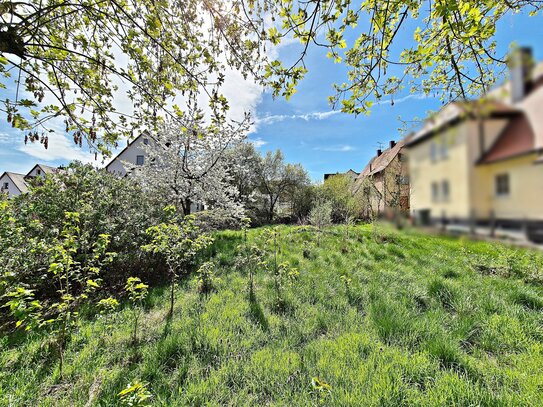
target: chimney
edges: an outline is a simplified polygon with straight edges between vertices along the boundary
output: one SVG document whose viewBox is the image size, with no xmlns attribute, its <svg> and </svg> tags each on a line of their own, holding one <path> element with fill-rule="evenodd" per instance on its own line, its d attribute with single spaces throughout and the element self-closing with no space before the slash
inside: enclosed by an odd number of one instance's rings
<svg viewBox="0 0 543 407">
<path fill-rule="evenodd" d="M 378 149 L 377 152 L 377 157 L 378 157 L 382 154 L 382 150 L 380 149 Z"/>
<path fill-rule="evenodd" d="M 394 140 L 391 140 L 390 143 L 390 148 L 391 148 L 395 147 L 396 143 Z"/>
<path fill-rule="evenodd" d="M 512 103 L 516 103 L 522 100 L 526 96 L 531 79 L 532 69 L 532 49 L 528 47 L 521 47 L 512 51 L 508 59 L 508 65 L 510 77 L 511 99 Z"/>
</svg>

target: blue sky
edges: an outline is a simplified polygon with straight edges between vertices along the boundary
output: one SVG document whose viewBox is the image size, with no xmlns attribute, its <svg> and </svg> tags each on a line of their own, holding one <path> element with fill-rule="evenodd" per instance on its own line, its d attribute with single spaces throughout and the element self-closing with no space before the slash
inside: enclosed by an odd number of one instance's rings
<svg viewBox="0 0 543 407">
<path fill-rule="evenodd" d="M 402 125 L 398 119 L 411 120 L 416 117 L 424 118 L 427 111 L 440 109 L 441 103 L 435 99 L 406 94 L 395 100 L 394 107 L 387 101 L 373 107 L 370 116 L 354 116 L 332 111 L 327 99 L 333 92 L 332 83 L 345 81 L 345 68 L 327 59 L 324 50 L 312 48 L 306 61 L 309 72 L 296 93 L 288 102 L 282 99 L 273 99 L 270 94 L 252 85 L 245 86 L 238 81 L 231 84 L 233 98 L 230 103 L 237 108 L 251 110 L 256 120 L 256 130 L 249 135 L 261 151 L 282 149 L 288 162 L 301 162 L 314 180 L 321 180 L 323 173 L 345 171 L 351 168 L 359 172 L 374 154 L 380 143 L 387 145 L 389 141 L 401 137 L 398 128 Z M 66 164 L 72 159 L 92 161 L 93 157 L 77 147 L 67 138 L 59 134 L 52 141 L 49 150 L 45 151 L 40 144 L 26 146 L 22 143 L 23 135 L 12 129 L 3 118 L 0 124 L 0 171 L 27 172 L 38 162 L 54 165 Z M 536 60 L 543 60 L 543 32 L 541 17 L 530 18 L 523 14 L 516 14 L 503 19 L 497 33 L 498 51 L 502 54 L 506 52 L 511 42 L 515 41 L 520 45 L 533 47 Z M 294 44 L 280 49 L 280 57 L 287 58 L 294 56 L 299 49 Z"/>
</svg>

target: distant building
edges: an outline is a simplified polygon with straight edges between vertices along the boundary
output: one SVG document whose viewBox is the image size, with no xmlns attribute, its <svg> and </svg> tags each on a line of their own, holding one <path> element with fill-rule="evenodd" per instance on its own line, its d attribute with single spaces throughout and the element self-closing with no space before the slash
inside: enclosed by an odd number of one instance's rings
<svg viewBox="0 0 543 407">
<path fill-rule="evenodd" d="M 37 164 L 26 174 L 25 178 L 28 179 L 39 177 L 45 178 L 46 175 L 52 175 L 58 173 L 63 169 L 49 166 L 42 164 Z"/>
<path fill-rule="evenodd" d="M 428 119 L 424 127 L 407 142 L 411 188 L 411 207 L 414 215 L 422 224 L 432 222 L 478 224 L 509 228 L 527 227 L 533 238 L 543 220 L 543 74 L 543 63 L 535 70 L 541 72 L 533 74 L 529 64 L 529 50 L 523 49 L 519 61 L 511 67 L 510 81 L 500 88 L 490 93 L 483 99 L 478 101 L 450 103 L 433 118 Z"/>
<path fill-rule="evenodd" d="M 28 186 L 24 174 L 20 174 L 11 172 L 4 172 L 0 177 L 0 192 L 7 194 L 9 198 L 13 197 L 18 196 L 28 191 Z"/>
<path fill-rule="evenodd" d="M 50 175 L 61 171 L 61 169 L 41 164 L 36 164 L 26 175 L 12 172 L 4 172 L 0 178 L 0 193 L 6 193 L 10 198 L 28 192 L 28 181 L 37 177 L 45 178 L 46 175 Z"/>
<path fill-rule="evenodd" d="M 385 150 L 378 149 L 376 154 L 369 162 L 356 179 L 356 187 L 355 191 L 365 201 L 366 211 L 368 216 L 391 214 L 398 212 L 409 213 L 409 182 L 406 158 L 404 149 L 405 141 L 402 140 L 398 142 L 390 141 L 389 148 Z"/>
<path fill-rule="evenodd" d="M 334 173 L 332 173 L 324 174 L 324 181 L 326 181 L 329 177 L 337 175 L 344 175 L 349 176 L 354 182 L 358 176 L 360 174 L 351 169 L 349 169 L 349 170 L 343 173 L 338 173 L 340 172 Z"/>
<path fill-rule="evenodd" d="M 123 163 L 128 163 L 134 165 L 142 165 L 145 163 L 146 153 L 144 146 L 150 144 L 150 138 L 147 133 L 143 133 L 131 142 L 127 142 L 127 146 L 105 166 L 107 171 L 117 175 L 124 176 L 128 173 Z"/>
</svg>

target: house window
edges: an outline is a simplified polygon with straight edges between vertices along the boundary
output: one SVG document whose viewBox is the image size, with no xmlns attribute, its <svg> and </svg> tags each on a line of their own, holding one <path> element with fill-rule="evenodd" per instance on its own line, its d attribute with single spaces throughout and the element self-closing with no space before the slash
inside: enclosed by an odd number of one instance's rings
<svg viewBox="0 0 543 407">
<path fill-rule="evenodd" d="M 139 165 L 140 166 L 144 164 L 144 156 L 142 155 L 138 155 L 136 159 L 136 165 Z"/>
<path fill-rule="evenodd" d="M 495 179 L 496 191 L 496 195 L 499 196 L 505 196 L 509 195 L 510 191 L 510 187 L 509 174 L 498 174 Z"/>
<path fill-rule="evenodd" d="M 439 186 L 437 182 L 433 182 L 431 185 L 432 196 L 432 200 L 434 201 L 438 201 L 439 199 Z"/>
<path fill-rule="evenodd" d="M 400 175 L 398 175 L 397 178 L 397 183 L 400 185 L 407 185 L 409 184 L 409 180 L 408 176 Z"/>
<path fill-rule="evenodd" d="M 37 169 L 39 170 L 36 171 L 37 175 L 41 175 L 41 170 Z"/>
<path fill-rule="evenodd" d="M 440 146 L 441 150 L 441 158 L 444 159 L 448 158 L 448 146 L 447 139 L 444 137 Z"/>
<path fill-rule="evenodd" d="M 148 138 L 144 138 L 143 141 L 145 145 L 148 145 L 149 143 L 149 139 Z"/>
<path fill-rule="evenodd" d="M 450 193 L 450 188 L 449 183 L 447 180 L 443 180 L 441 185 L 442 189 L 442 196 L 443 200 L 447 201 L 449 199 Z"/>
<path fill-rule="evenodd" d="M 8 182 L 4 182 L 3 185 L 2 189 L 4 190 L 8 190 L 9 188 L 9 184 Z"/>
<path fill-rule="evenodd" d="M 437 160 L 437 145 L 433 142 L 432 142 L 430 147 L 431 149 L 430 153 L 432 162 L 436 162 Z"/>
</svg>

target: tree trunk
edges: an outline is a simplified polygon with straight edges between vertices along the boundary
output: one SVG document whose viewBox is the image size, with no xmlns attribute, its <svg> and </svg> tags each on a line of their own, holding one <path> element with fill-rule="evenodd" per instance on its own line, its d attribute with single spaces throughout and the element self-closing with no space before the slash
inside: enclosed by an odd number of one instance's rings
<svg viewBox="0 0 543 407">
<path fill-rule="evenodd" d="M 187 198 L 183 200 L 182 205 L 183 211 L 185 216 L 187 216 L 191 214 L 191 200 Z"/>
<path fill-rule="evenodd" d="M 168 316 L 171 318 L 173 317 L 174 306 L 175 290 L 175 277 L 173 277 L 172 280 L 171 284 L 170 301 L 170 308 Z"/>
<path fill-rule="evenodd" d="M 273 222 L 273 218 L 274 212 L 275 203 L 274 203 L 272 198 L 270 196 L 270 202 L 268 214 L 268 222 L 271 223 Z"/>
</svg>

